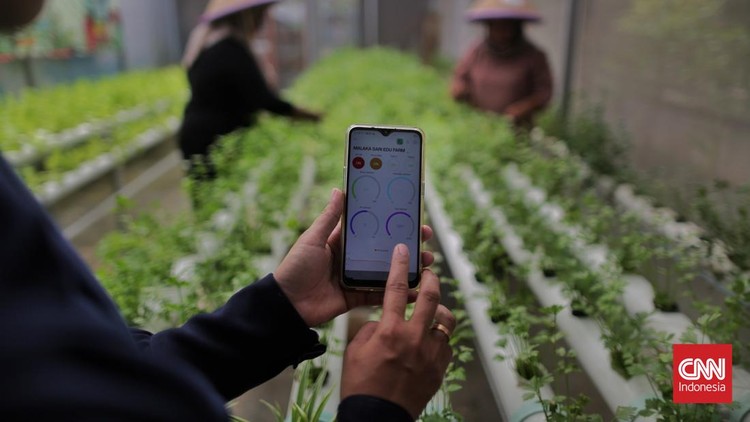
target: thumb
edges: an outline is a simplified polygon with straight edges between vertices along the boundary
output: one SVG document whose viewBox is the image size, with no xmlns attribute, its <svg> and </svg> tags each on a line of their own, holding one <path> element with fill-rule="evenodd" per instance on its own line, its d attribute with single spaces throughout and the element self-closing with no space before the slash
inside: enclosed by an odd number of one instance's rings
<svg viewBox="0 0 750 422">
<path fill-rule="evenodd" d="M 343 209 L 343 192 L 338 189 L 333 189 L 329 202 L 321 214 L 316 219 L 304 234 L 305 240 L 314 244 L 321 246 L 325 245 L 329 237 L 340 220 Z"/>
</svg>

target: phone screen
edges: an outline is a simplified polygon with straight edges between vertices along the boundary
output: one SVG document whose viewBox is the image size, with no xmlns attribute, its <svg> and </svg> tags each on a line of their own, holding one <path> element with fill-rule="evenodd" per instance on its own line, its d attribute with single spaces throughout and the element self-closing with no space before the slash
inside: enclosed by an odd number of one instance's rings
<svg viewBox="0 0 750 422">
<path fill-rule="evenodd" d="M 410 252 L 409 285 L 413 288 L 419 283 L 422 182 L 422 155 L 423 141 L 421 131 L 414 129 L 359 128 L 355 127 L 349 131 L 346 172 L 346 211 L 343 223 L 344 235 L 344 283 L 350 287 L 373 288 L 383 288 L 389 272 L 393 248 L 399 243 L 407 244 Z"/>
</svg>

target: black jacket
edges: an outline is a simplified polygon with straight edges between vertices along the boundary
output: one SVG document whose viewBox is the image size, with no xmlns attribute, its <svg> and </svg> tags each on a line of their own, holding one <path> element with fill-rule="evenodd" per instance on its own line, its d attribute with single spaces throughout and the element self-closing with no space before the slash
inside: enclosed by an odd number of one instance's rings
<svg viewBox="0 0 750 422">
<path fill-rule="evenodd" d="M 184 326 L 155 334 L 128 328 L 111 300 L 27 189 L 22 185 L 4 159 L 0 158 L 0 420 L 111 421 L 226 421 L 225 402 L 278 374 L 283 368 L 322 353 L 316 333 L 308 328 L 270 275 L 238 292 L 218 311 L 193 317 Z M 404 409 L 384 400 L 361 396 L 348 398 L 340 404 L 339 421 L 410 420 Z"/>
<path fill-rule="evenodd" d="M 221 136 L 240 128 L 252 125 L 256 114 L 262 109 L 281 115 L 292 114 L 293 106 L 279 98 L 268 86 L 258 65 L 249 48 L 237 39 L 231 37 L 222 40 L 202 51 L 187 72 L 191 90 L 191 97 L 186 107 L 179 135 L 179 142 L 184 158 L 189 158 L 193 155 L 206 155 L 209 147 Z"/>
</svg>

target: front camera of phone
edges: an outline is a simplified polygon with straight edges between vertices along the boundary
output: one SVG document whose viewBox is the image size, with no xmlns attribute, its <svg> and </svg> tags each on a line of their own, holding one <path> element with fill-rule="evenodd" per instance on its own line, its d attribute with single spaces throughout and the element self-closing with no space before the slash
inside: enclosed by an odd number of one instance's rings
<svg viewBox="0 0 750 422">
<path fill-rule="evenodd" d="M 379 131 L 381 134 L 381 135 L 386 136 L 390 135 L 390 134 L 392 131 L 392 129 L 380 128 Z"/>
</svg>

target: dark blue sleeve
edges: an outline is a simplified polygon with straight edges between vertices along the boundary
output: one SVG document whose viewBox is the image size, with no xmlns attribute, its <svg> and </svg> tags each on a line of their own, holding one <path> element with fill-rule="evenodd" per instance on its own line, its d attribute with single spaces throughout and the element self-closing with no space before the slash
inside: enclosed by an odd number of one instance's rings
<svg viewBox="0 0 750 422">
<path fill-rule="evenodd" d="M 280 289 L 272 274 L 237 292 L 223 307 L 212 313 L 195 316 L 180 328 L 166 330 L 153 335 L 141 330 L 134 331 L 134 337 L 140 349 L 158 358 L 179 359 L 196 368 L 207 377 L 226 400 L 230 400 L 273 377 L 289 366 L 320 355 L 325 351 L 325 347 L 318 343 L 318 335 L 307 326 Z"/>
<path fill-rule="evenodd" d="M 285 367 L 322 353 L 316 334 L 308 329 L 271 275 L 241 290 L 216 312 L 193 317 L 182 327 L 154 334 L 126 327 L 114 304 L 34 198 L 15 175 L 4 159 L 0 156 L 0 420 L 111 421 L 226 421 L 225 401 L 274 376 Z M 379 399 L 360 396 L 343 401 L 340 410 L 340 421 L 366 420 L 355 416 L 368 412 L 381 415 L 397 415 L 398 406 Z M 380 420 L 406 420 L 393 417 Z"/>
<path fill-rule="evenodd" d="M 356 395 L 345 398 L 339 405 L 337 419 L 338 422 L 378 422 L 382 421 L 397 422 L 413 422 L 414 420 L 408 412 L 400 406 L 387 400 L 371 396 L 363 395 Z"/>
<path fill-rule="evenodd" d="M 0 393 L 0 420 L 34 420 L 38 419 L 87 421 L 152 420 L 226 420 L 225 401 L 313 353 L 319 353 L 316 334 L 307 327 L 270 277 L 239 292 L 221 309 L 211 314 L 196 316 L 182 327 L 154 335 L 141 331 L 130 332 L 114 304 L 34 198 L 0 156 Z"/>
</svg>

